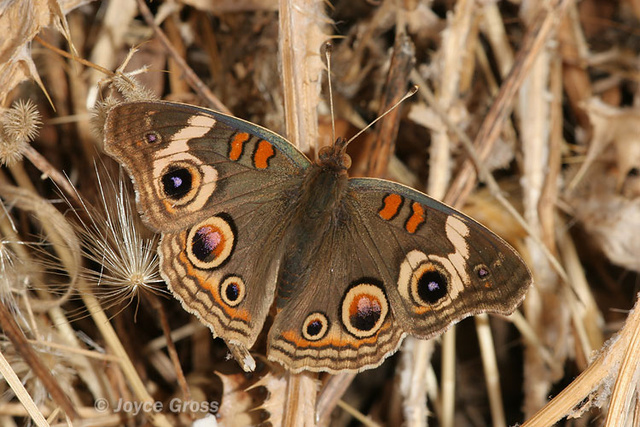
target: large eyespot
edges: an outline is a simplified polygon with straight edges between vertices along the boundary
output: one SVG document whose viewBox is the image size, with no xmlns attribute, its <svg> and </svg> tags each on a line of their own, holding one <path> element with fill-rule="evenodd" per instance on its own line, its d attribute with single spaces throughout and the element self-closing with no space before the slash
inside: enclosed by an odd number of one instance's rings
<svg viewBox="0 0 640 427">
<path fill-rule="evenodd" d="M 170 198 L 176 200 L 182 199 L 193 187 L 192 182 L 193 180 L 191 171 L 189 169 L 182 167 L 177 168 L 170 168 L 162 177 L 162 181 L 164 193 Z"/>
<path fill-rule="evenodd" d="M 310 341 L 315 341 L 319 340 L 325 336 L 328 330 L 329 326 L 329 322 L 325 314 L 318 312 L 314 312 L 306 317 L 303 323 L 302 328 L 302 336 L 306 339 Z"/>
<path fill-rule="evenodd" d="M 201 179 L 202 175 L 199 169 L 193 163 L 181 161 L 173 163 L 165 169 L 161 175 L 161 186 L 163 194 L 172 201 L 174 205 L 183 205 L 189 202 L 195 198 L 201 185 Z"/>
<path fill-rule="evenodd" d="M 453 301 L 465 290 L 465 286 L 469 286 L 471 282 L 470 273 L 466 264 L 462 264 L 456 256 L 460 252 L 455 252 L 447 257 L 434 254 L 427 255 L 419 250 L 411 250 L 405 256 L 400 265 L 397 283 L 398 292 L 408 305 L 412 305 L 412 311 L 418 315 L 422 315 L 431 310 L 439 310 L 444 307 L 446 302 Z"/>
<path fill-rule="evenodd" d="M 432 262 L 427 262 L 420 264 L 414 271 L 410 283 L 410 290 L 412 299 L 417 303 L 424 306 L 437 304 L 443 298 L 448 294 L 450 281 L 449 274 L 437 264 Z"/>
<path fill-rule="evenodd" d="M 225 214 L 219 214 L 219 215 L 211 217 L 194 226 L 189 232 L 187 238 L 186 250 L 189 260 L 197 267 L 201 269 L 210 269 L 217 268 L 229 259 L 235 246 L 237 233 L 235 226 L 231 218 Z"/>
<path fill-rule="evenodd" d="M 221 282 L 219 292 L 222 299 L 229 307 L 234 307 L 240 304 L 244 299 L 246 290 L 244 282 L 241 277 L 232 275 L 225 277 Z"/>
<path fill-rule="evenodd" d="M 380 281 L 370 278 L 363 278 L 350 286 L 342 300 L 341 313 L 341 320 L 348 332 L 359 338 L 364 338 L 372 336 L 380 329 L 388 313 L 388 302 Z"/>
</svg>

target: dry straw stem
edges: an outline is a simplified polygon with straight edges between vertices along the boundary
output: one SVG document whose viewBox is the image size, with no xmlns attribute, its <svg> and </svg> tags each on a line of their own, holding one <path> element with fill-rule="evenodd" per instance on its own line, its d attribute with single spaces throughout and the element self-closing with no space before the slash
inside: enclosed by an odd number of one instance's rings
<svg viewBox="0 0 640 427">
<path fill-rule="evenodd" d="M 318 426 L 328 426 L 330 422 L 330 418 L 334 408 L 338 405 L 340 400 L 355 377 L 357 375 L 353 373 L 339 373 L 341 374 L 331 375 L 327 377 L 325 382 L 321 388 L 317 398 L 316 408 L 315 408 L 317 423 Z"/>
<path fill-rule="evenodd" d="M 119 338 L 98 300 L 90 292 L 84 292 L 81 294 L 84 303 L 110 349 L 119 359 L 120 366 L 134 394 L 140 402 L 151 404 L 152 406 L 155 401 L 145 386 L 130 358 L 123 346 Z M 151 411 L 147 414 L 150 422 L 155 426 L 163 427 L 172 425 L 163 413 Z M 83 288 L 87 287 L 85 283 Z"/>
<path fill-rule="evenodd" d="M 28 415 L 38 427 L 50 426 L 44 417 L 40 410 L 35 403 L 14 371 L 11 366 L 2 353 L 0 353 L 0 373 L 5 380 L 16 395 L 28 413 Z"/>
<path fill-rule="evenodd" d="M 184 74 L 184 76 L 189 84 L 202 98 L 208 102 L 211 107 L 223 113 L 230 114 L 229 110 L 225 106 L 210 90 L 207 86 L 196 74 L 186 62 L 184 58 L 177 52 L 167 37 L 157 24 L 151 12 L 143 0 L 138 0 L 138 7 L 146 22 L 153 30 L 156 35 L 172 58 Z"/>
<path fill-rule="evenodd" d="M 42 172 L 43 176 L 49 178 L 70 197 L 74 196 L 75 192 L 69 183 L 68 179 L 43 156 L 36 150 L 32 146 L 28 146 L 25 152 L 25 157 L 37 168 Z"/>
<path fill-rule="evenodd" d="M 454 426 L 455 408 L 456 360 L 456 347 L 455 343 L 456 331 L 456 327 L 454 326 L 442 335 L 442 361 L 441 384 L 441 406 L 440 413 L 442 426 L 447 427 Z"/>
<path fill-rule="evenodd" d="M 425 425 L 429 415 L 427 404 L 428 375 L 433 372 L 433 368 L 430 363 L 436 344 L 436 340 L 419 340 L 412 337 L 408 337 L 403 344 L 402 351 L 401 367 L 399 372 L 400 382 L 400 389 L 404 400 L 402 409 L 403 415 L 408 425 L 415 426 Z M 431 395 L 429 396 L 433 401 L 440 420 L 442 417 L 441 405 L 437 396 L 437 383 L 433 388 L 436 392 L 436 396 Z"/>
<path fill-rule="evenodd" d="M 528 75 L 537 55 L 549 38 L 569 6 L 573 4 L 573 0 L 554 0 L 546 4 L 543 10 L 539 12 L 526 33 L 512 68 L 501 88 L 474 139 L 474 144 L 481 160 L 485 160 L 500 133 L 505 119 L 513 107 L 513 102 L 524 78 Z M 451 185 L 443 201 L 454 206 L 459 206 L 461 202 L 475 186 L 475 173 L 474 166 L 471 161 L 467 161 Z"/>
<path fill-rule="evenodd" d="M 581 343 L 582 354 L 576 355 L 578 361 L 581 362 L 581 368 L 586 368 L 593 352 L 600 348 L 603 344 L 604 340 L 602 328 L 605 322 L 601 313 L 594 295 L 591 291 L 585 272 L 581 265 L 574 240 L 564 233 L 557 238 L 560 254 L 566 266 L 573 292 L 576 298 L 571 299 L 572 303 L 571 307 L 575 325 L 584 325 L 577 329 Z"/>
<path fill-rule="evenodd" d="M 282 70 L 282 79 L 285 113 L 286 135 L 290 141 L 300 149 L 307 152 L 315 146 L 314 142 L 318 140 L 318 123 L 317 106 L 319 102 L 319 95 L 324 67 L 320 55 L 321 49 L 328 36 L 325 28 L 330 22 L 324 11 L 324 2 L 320 0 L 281 0 L 279 7 L 279 53 Z M 317 390 L 313 373 L 287 374 L 287 397 L 284 408 L 283 425 L 316 425 L 315 413 Z"/>
<path fill-rule="evenodd" d="M 544 181 L 548 176 L 547 166 L 549 162 L 549 142 L 554 137 L 551 133 L 552 122 L 550 115 L 552 105 L 550 97 L 540 95 L 549 90 L 549 86 L 558 86 L 552 82 L 559 77 L 559 73 L 551 73 L 554 51 L 549 45 L 541 45 L 540 49 L 536 51 L 527 76 L 522 80 L 517 99 L 520 106 L 519 128 L 521 133 L 522 151 L 523 215 L 529 227 L 530 235 L 536 237 L 536 243 L 529 239 L 528 244 L 530 265 L 536 273 L 536 286 L 532 289 L 523 305 L 528 320 L 538 335 L 544 346 L 551 348 L 555 359 L 561 362 L 566 358 L 569 347 L 566 343 L 570 332 L 571 310 L 561 310 L 549 312 L 547 308 L 559 303 L 558 293 L 571 301 L 572 297 L 568 291 L 566 274 L 562 268 L 562 281 L 557 273 L 551 268 L 550 260 L 542 255 L 548 252 L 555 252 L 554 229 L 543 230 L 540 218 L 541 209 L 551 207 L 553 215 L 555 210 L 554 201 L 545 204 L 541 198 L 545 185 L 552 189 L 557 187 L 558 182 L 553 180 Z M 526 366 L 524 381 L 524 387 L 527 392 L 524 405 L 525 417 L 545 403 L 552 384 L 562 375 L 562 371 L 549 371 L 541 358 L 537 348 L 527 347 L 524 355 Z M 525 9 L 524 17 L 535 14 L 543 8 L 542 4 L 530 4 Z M 551 236 L 549 247 L 541 243 L 543 235 Z M 557 24 L 561 20 L 556 18 Z"/>
<path fill-rule="evenodd" d="M 436 98 L 444 116 L 450 116 L 459 101 L 460 91 L 460 83 L 464 71 L 469 69 L 470 60 L 473 56 L 473 48 L 477 42 L 477 29 L 474 23 L 474 17 L 477 12 L 478 2 L 471 0 L 458 1 L 455 7 L 454 13 L 450 15 L 448 25 L 442 35 L 442 47 L 435 59 L 440 70 L 436 90 Z M 429 175 L 427 193 L 437 199 L 442 199 L 446 192 L 451 174 L 450 166 L 451 146 L 448 129 L 443 125 L 436 128 L 431 137 Z"/>
<path fill-rule="evenodd" d="M 378 112 L 378 117 L 385 116 L 377 122 L 369 136 L 362 144 L 363 156 L 367 160 L 364 176 L 377 177 L 386 177 L 390 159 L 394 153 L 399 126 L 402 106 L 394 107 L 406 94 L 406 88 L 410 73 L 415 63 L 415 45 L 404 32 L 400 32 L 396 38 L 385 83 L 384 92 Z M 399 12 L 398 16 L 404 15 Z M 359 173 L 355 170 L 354 174 Z"/>
<path fill-rule="evenodd" d="M 9 204 L 32 214 L 37 218 L 54 250 L 62 267 L 70 279 L 64 294 L 59 299 L 51 299 L 47 291 L 40 291 L 41 299 L 35 300 L 28 299 L 34 311 L 41 312 L 57 309 L 66 301 L 74 290 L 79 271 L 81 257 L 80 252 L 79 242 L 71 227 L 59 211 L 54 208 L 50 203 L 39 196 L 29 180 L 21 174 L 13 174 L 22 187 L 17 187 L 7 184 L 0 175 L 0 196 Z M 17 167 L 13 170 L 22 172 L 22 168 Z M 16 242 L 18 236 L 12 236 Z"/>
<path fill-rule="evenodd" d="M 29 366 L 34 373 L 42 382 L 45 388 L 56 403 L 64 412 L 66 416 L 72 420 L 78 419 L 79 415 L 70 399 L 45 365 L 34 349 L 28 342 L 24 334 L 15 320 L 12 314 L 4 303 L 0 301 L 0 324 L 4 333 L 10 340 L 13 344 L 18 352 Z M 17 392 L 21 391 L 20 387 Z"/>
<path fill-rule="evenodd" d="M 288 139 L 302 151 L 309 152 L 318 139 L 318 119 L 317 110 L 324 68 L 320 53 L 323 44 L 329 37 L 327 30 L 332 21 L 326 16 L 324 0 L 279 0 L 279 51 L 284 99 L 286 131 Z"/>
<path fill-rule="evenodd" d="M 485 314 L 475 316 L 479 343 L 481 348 L 483 367 L 487 384 L 487 388 L 490 406 L 491 416 L 493 426 L 498 427 L 502 427 L 507 425 L 504 412 L 499 373 L 493 338 L 489 323 L 489 317 Z"/>
<path fill-rule="evenodd" d="M 312 426 L 316 425 L 316 400 L 318 384 L 317 375 L 313 373 L 303 372 L 296 374 L 287 371 L 285 375 L 287 381 L 283 408 L 282 423 L 283 426 Z M 276 409 L 276 414 L 280 411 Z"/>
<path fill-rule="evenodd" d="M 181 387 L 184 401 L 191 401 L 191 393 L 181 366 L 179 356 L 174 342 L 171 337 L 171 330 L 164 307 L 159 299 L 153 295 L 148 295 L 147 297 L 150 301 L 153 308 L 159 313 L 160 321 L 166 340 L 167 348 L 177 376 L 177 380 Z"/>
<path fill-rule="evenodd" d="M 579 124 L 586 129 L 589 129 L 591 125 L 588 118 L 583 109 L 582 103 L 594 96 L 590 78 L 585 66 L 585 62 L 589 56 L 589 47 L 584 34 L 578 14 L 577 7 L 572 6 L 558 28 L 559 52 L 563 62 L 562 73 L 563 89 Z"/>
<path fill-rule="evenodd" d="M 371 419 L 344 402 L 339 400 L 338 406 L 348 413 L 353 416 L 353 418 L 359 422 L 363 425 L 367 427 L 380 427 L 382 426 Z"/>
<path fill-rule="evenodd" d="M 613 388 L 605 425 L 610 426 L 621 426 L 626 425 L 634 410 L 630 406 L 630 402 L 637 392 L 640 354 L 640 312 L 638 298 L 636 304 L 628 316 L 624 326 L 608 343 L 586 370 L 581 373 L 570 385 L 566 387 L 552 400 L 524 423 L 521 427 L 552 425 L 578 409 L 578 415 L 588 408 L 592 402 L 602 402 L 613 384 Z M 605 396 L 599 396 L 603 392 Z M 586 403 L 582 402 L 587 399 Z"/>
</svg>

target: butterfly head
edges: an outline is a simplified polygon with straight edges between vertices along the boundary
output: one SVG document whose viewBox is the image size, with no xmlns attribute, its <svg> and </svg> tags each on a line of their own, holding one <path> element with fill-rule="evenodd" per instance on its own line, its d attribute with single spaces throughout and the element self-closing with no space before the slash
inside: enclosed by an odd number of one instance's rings
<svg viewBox="0 0 640 427">
<path fill-rule="evenodd" d="M 342 137 L 338 137 L 333 145 L 323 147 L 319 150 L 316 164 L 322 168 L 345 173 L 350 167 L 352 162 L 350 157 L 346 152 L 348 141 Z"/>
</svg>

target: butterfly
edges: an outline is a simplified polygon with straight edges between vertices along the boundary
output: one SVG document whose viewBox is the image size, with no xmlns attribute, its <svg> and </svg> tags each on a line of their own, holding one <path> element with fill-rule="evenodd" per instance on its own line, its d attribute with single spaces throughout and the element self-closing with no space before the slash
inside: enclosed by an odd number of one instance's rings
<svg viewBox="0 0 640 427">
<path fill-rule="evenodd" d="M 183 307 L 197 317 L 229 345 L 249 350 L 254 344 L 269 317 L 273 319 L 267 336 L 267 357 L 293 371 L 353 372 L 376 367 L 398 348 L 406 334 L 426 339 L 439 334 L 465 317 L 488 311 L 508 315 L 516 309 L 532 282 L 531 274 L 518 253 L 498 236 L 465 215 L 409 187 L 383 179 L 348 177 L 350 162 L 344 139 L 338 138 L 331 146 L 322 148 L 313 162 L 278 134 L 244 120 L 199 107 L 169 102 L 127 102 L 110 109 L 104 126 L 105 151 L 125 167 L 134 181 L 138 207 L 147 226 L 163 235 L 158 248 L 162 276 Z"/>
</svg>

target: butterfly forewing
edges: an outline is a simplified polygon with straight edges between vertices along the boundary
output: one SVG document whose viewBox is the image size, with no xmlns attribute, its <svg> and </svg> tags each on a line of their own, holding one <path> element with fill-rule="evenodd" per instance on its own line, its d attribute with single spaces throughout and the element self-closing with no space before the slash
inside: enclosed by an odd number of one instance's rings
<svg viewBox="0 0 640 427">
<path fill-rule="evenodd" d="M 362 225 L 364 238 L 374 242 L 379 256 L 385 260 L 385 279 L 394 313 L 402 330 L 424 339 L 440 333 L 450 325 L 468 316 L 484 312 L 511 314 L 521 302 L 532 281 L 528 268 L 514 249 L 485 227 L 461 213 L 411 188 L 385 180 L 359 178 L 350 180 L 350 197 L 355 201 Z"/>
<path fill-rule="evenodd" d="M 181 104 L 158 102 L 135 102 L 116 106 L 109 112 L 105 126 L 105 150 L 123 164 L 133 178 L 138 196 L 140 210 L 147 224 L 158 231 L 174 231 L 183 229 L 206 217 L 212 208 L 224 211 L 228 207 L 237 208 L 246 204 L 266 203 L 288 187 L 294 187 L 310 163 L 306 157 L 278 135 L 267 130 L 235 118 L 201 108 Z"/>
</svg>

